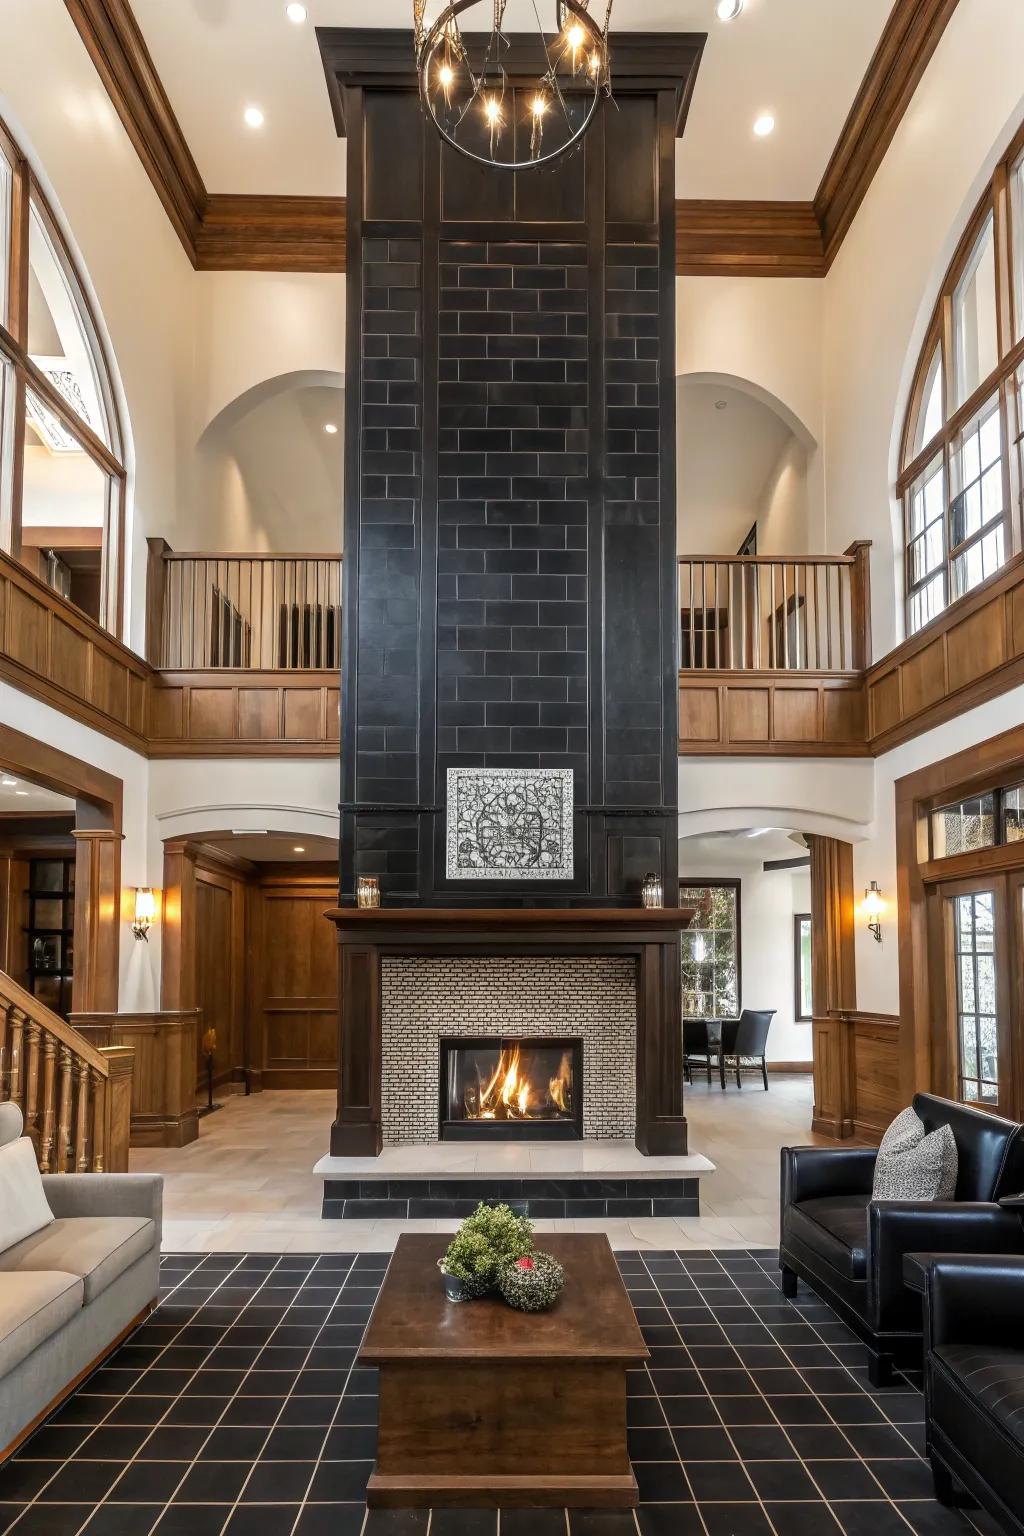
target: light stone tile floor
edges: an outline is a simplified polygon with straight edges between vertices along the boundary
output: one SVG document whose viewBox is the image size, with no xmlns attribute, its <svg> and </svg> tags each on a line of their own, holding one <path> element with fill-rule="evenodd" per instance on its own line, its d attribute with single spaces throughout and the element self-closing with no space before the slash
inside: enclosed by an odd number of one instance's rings
<svg viewBox="0 0 1024 1536">
<path fill-rule="evenodd" d="M 329 1091 L 271 1091 L 250 1097 L 228 1096 L 222 1109 L 200 1122 L 200 1139 L 183 1149 L 134 1149 L 131 1155 L 131 1170 L 162 1172 L 165 1180 L 164 1251 L 275 1252 L 389 1251 L 402 1231 L 451 1231 L 456 1221 L 323 1221 L 319 1215 L 323 1181 L 312 1170 L 327 1149 L 335 1095 Z M 818 1140 L 810 1131 L 812 1093 L 810 1075 L 772 1075 L 768 1094 L 751 1083 L 741 1090 L 697 1083 L 685 1090 L 691 1152 L 707 1157 L 715 1169 L 700 1176 L 701 1212 L 700 1218 L 636 1218 L 536 1221 L 538 1231 L 604 1231 L 614 1247 L 695 1249 L 773 1246 L 778 1240 L 779 1147 Z"/>
</svg>

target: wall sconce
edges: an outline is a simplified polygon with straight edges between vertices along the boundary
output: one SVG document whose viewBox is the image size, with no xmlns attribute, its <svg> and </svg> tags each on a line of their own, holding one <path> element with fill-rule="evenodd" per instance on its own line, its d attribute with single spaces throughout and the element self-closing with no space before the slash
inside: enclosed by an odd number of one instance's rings
<svg viewBox="0 0 1024 1536">
<path fill-rule="evenodd" d="M 865 891 L 862 911 L 868 920 L 867 927 L 877 941 L 881 944 L 881 917 L 885 905 L 876 881 L 872 880 L 869 888 Z"/>
<path fill-rule="evenodd" d="M 132 931 L 136 940 L 143 940 L 147 942 L 150 928 L 156 916 L 156 899 L 152 888 L 135 888 L 134 919 L 132 926 Z"/>
</svg>

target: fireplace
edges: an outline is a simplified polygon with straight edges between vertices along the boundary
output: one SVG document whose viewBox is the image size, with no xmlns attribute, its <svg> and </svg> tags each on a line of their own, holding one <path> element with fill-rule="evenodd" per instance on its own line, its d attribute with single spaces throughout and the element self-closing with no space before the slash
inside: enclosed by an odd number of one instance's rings
<svg viewBox="0 0 1024 1536">
<path fill-rule="evenodd" d="M 439 1129 L 440 1140 L 561 1140 L 582 1138 L 582 1043 L 580 1039 L 493 1037 L 441 1039 Z"/>
</svg>

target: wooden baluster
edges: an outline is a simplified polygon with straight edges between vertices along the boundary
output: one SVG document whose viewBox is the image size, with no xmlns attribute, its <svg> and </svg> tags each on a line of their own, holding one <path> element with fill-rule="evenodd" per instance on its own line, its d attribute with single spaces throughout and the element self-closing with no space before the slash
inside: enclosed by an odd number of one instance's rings
<svg viewBox="0 0 1024 1536">
<path fill-rule="evenodd" d="M 25 1080 L 23 1110 L 24 1124 L 24 1133 L 32 1139 L 38 1154 L 39 1142 L 38 1107 L 40 1051 L 41 1030 L 34 1020 L 28 1019 L 24 1025 Z"/>
<path fill-rule="evenodd" d="M 714 664 L 717 669 L 722 669 L 723 661 L 719 644 L 721 635 L 719 602 L 719 563 L 716 559 L 713 564 L 713 614 L 714 636 Z"/>
<path fill-rule="evenodd" d="M 820 596 L 819 585 L 820 565 L 815 562 L 813 580 L 814 606 L 815 669 L 821 669 L 820 623 Z"/>
<path fill-rule="evenodd" d="M 838 616 L 839 630 L 840 670 L 846 671 L 846 639 L 847 629 L 846 616 L 847 606 L 844 602 L 844 591 L 846 584 L 847 568 L 839 567 L 837 573 L 839 614 Z"/>
<path fill-rule="evenodd" d="M 0 1000 L 0 1103 L 5 1102 L 10 1098 L 9 1027 L 8 1023 L 11 1007 L 6 1001 Z"/>
<path fill-rule="evenodd" d="M 47 1173 L 51 1171 L 56 1115 L 55 1092 L 56 1082 L 57 1040 L 47 1031 L 43 1043 L 43 1087 L 40 1137 L 38 1151 L 38 1160 L 41 1171 Z"/>
<path fill-rule="evenodd" d="M 10 1017 L 11 1044 L 10 1049 L 10 1088 L 9 1097 L 12 1101 L 21 1105 L 23 1101 L 22 1066 L 22 1049 L 23 1035 L 26 1017 L 22 1011 L 16 1007 L 12 1007 Z"/>
<path fill-rule="evenodd" d="M 689 667 L 693 668 L 697 666 L 695 644 L 695 613 L 696 597 L 694 575 L 694 564 L 692 559 L 689 563 L 689 591 L 690 595 L 689 618 Z"/>
<path fill-rule="evenodd" d="M 104 1172 L 105 1139 L 106 1082 L 102 1075 L 94 1068 L 89 1071 L 93 1097 L 93 1109 L 92 1124 L 93 1130 L 91 1168 L 93 1172 L 100 1173 Z"/>
<path fill-rule="evenodd" d="M 72 1096 L 72 1081 L 73 1061 L 69 1048 L 62 1045 L 60 1049 L 60 1077 L 57 1142 L 56 1171 L 62 1173 L 67 1172 L 71 1145 Z"/>
<path fill-rule="evenodd" d="M 828 670 L 832 670 L 833 654 L 832 591 L 832 583 L 831 579 L 832 567 L 827 565 L 825 573 L 826 579 L 826 625 L 827 647 L 827 664 Z"/>
<path fill-rule="evenodd" d="M 74 1133 L 74 1171 L 81 1173 L 88 1172 L 89 1091 L 89 1066 L 83 1061 L 75 1062 L 76 1087 L 76 1099 Z"/>
</svg>

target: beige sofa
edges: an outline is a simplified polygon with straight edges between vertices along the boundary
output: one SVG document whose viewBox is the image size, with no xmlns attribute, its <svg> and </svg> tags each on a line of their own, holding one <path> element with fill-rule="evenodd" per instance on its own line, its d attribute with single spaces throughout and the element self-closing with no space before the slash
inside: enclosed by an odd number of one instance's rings
<svg viewBox="0 0 1024 1536">
<path fill-rule="evenodd" d="M 0 1253 L 0 1460 L 10 1454 L 23 1438 L 149 1310 L 157 1298 L 161 1226 L 162 1180 L 159 1176 L 123 1174 L 43 1175 L 46 1198 L 56 1220 Z M 14 1104 L 0 1105 L 0 1147 L 22 1135 L 22 1116 Z"/>
</svg>

